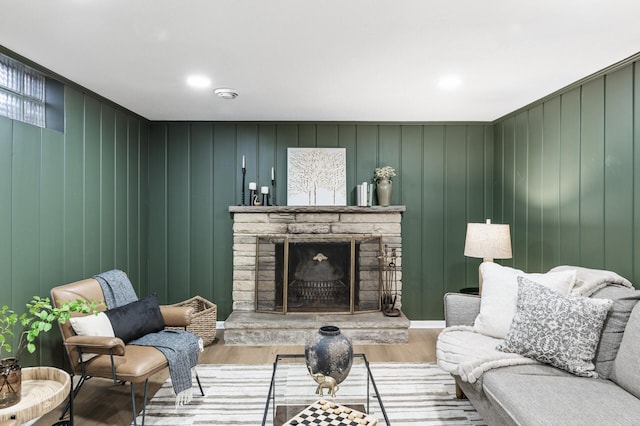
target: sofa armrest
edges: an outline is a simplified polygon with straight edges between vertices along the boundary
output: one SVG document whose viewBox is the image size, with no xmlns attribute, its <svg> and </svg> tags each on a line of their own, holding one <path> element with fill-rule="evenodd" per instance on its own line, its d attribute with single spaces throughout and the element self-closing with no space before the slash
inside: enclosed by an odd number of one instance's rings
<svg viewBox="0 0 640 426">
<path fill-rule="evenodd" d="M 444 297 L 445 319 L 445 323 L 447 327 L 457 325 L 472 325 L 480 311 L 480 296 L 460 293 L 446 293 Z"/>
<path fill-rule="evenodd" d="M 172 327 L 186 327 L 190 325 L 192 321 L 192 317 L 195 312 L 195 308 L 188 306 L 160 306 L 161 313 L 165 322 L 165 326 Z"/>
<path fill-rule="evenodd" d="M 100 354 L 110 354 L 110 350 L 115 355 L 122 356 L 125 352 L 125 343 L 119 337 L 97 336 L 71 336 L 64 340 L 64 346 L 77 346 L 82 348 L 82 352 Z"/>
</svg>

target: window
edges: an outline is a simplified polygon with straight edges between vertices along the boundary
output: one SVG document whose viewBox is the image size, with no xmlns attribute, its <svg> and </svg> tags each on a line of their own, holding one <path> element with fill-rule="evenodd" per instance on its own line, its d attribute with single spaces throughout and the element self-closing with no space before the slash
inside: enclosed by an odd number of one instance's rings
<svg viewBox="0 0 640 426">
<path fill-rule="evenodd" d="M 0 115 L 32 124 L 41 127 L 45 127 L 45 77 L 37 71 L 5 55 L 0 54 Z"/>
</svg>

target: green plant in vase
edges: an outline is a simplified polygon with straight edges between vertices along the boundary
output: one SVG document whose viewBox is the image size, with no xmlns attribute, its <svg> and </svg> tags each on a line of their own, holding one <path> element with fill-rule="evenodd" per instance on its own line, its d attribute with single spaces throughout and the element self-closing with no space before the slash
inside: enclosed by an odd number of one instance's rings
<svg viewBox="0 0 640 426">
<path fill-rule="evenodd" d="M 96 311 L 101 302 L 91 302 L 79 299 L 74 301 L 65 302 L 58 307 L 52 306 L 50 299 L 46 297 L 34 296 L 26 305 L 27 311 L 19 315 L 5 304 L 0 310 L 0 409 L 20 402 L 21 382 L 21 368 L 19 364 L 19 357 L 25 349 L 30 353 L 34 353 L 37 349 L 37 339 L 41 333 L 45 333 L 51 330 L 55 321 L 63 323 L 69 320 L 72 312 L 78 312 L 88 314 Z M 16 328 L 20 330 L 17 347 L 13 350 L 12 341 L 17 332 Z"/>
</svg>

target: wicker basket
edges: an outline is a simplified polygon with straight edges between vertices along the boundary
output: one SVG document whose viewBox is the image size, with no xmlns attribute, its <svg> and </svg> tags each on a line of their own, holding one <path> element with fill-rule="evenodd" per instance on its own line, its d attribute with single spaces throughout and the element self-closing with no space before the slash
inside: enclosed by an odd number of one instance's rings
<svg viewBox="0 0 640 426">
<path fill-rule="evenodd" d="M 210 345 L 215 340 L 216 334 L 217 310 L 217 305 L 199 296 L 195 296 L 190 299 L 175 304 L 172 306 L 181 306 L 192 307 L 196 310 L 192 317 L 192 322 L 186 329 L 202 338 L 205 346 Z"/>
</svg>

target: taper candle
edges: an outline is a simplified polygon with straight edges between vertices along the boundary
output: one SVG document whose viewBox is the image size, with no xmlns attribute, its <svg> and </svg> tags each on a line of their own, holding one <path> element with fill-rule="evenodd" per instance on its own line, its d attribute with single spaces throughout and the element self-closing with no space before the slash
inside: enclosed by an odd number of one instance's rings
<svg viewBox="0 0 640 426">
<path fill-rule="evenodd" d="M 275 180 L 275 174 L 274 167 L 272 167 L 271 170 L 271 179 L 272 181 Z"/>
<path fill-rule="evenodd" d="M 245 155 L 243 155 L 242 158 L 242 168 L 245 169 L 246 167 Z"/>
</svg>

